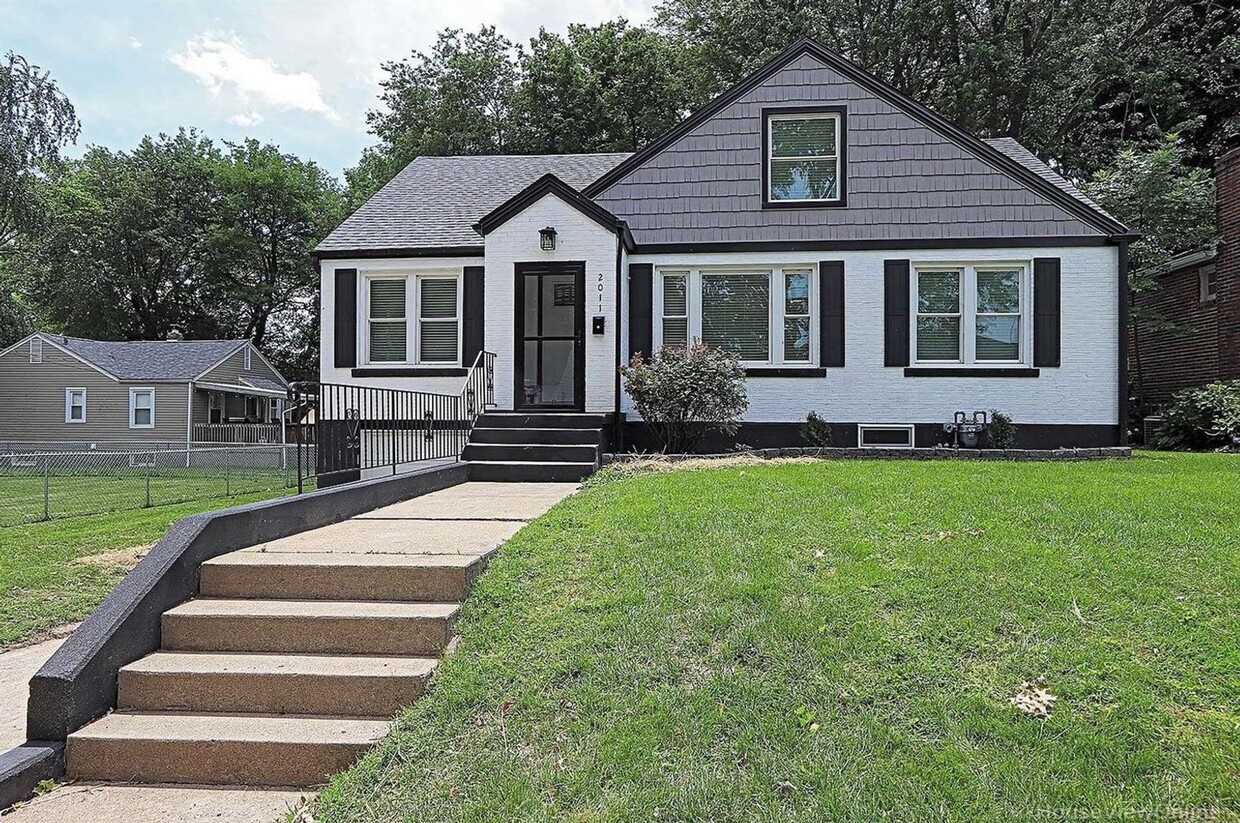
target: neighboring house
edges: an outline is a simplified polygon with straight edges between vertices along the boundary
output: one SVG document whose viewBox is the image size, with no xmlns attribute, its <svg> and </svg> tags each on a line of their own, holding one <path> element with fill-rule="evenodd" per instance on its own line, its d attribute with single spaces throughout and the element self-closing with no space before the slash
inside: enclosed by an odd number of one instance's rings
<svg viewBox="0 0 1240 823">
<path fill-rule="evenodd" d="M 127 446 L 177 448 L 200 442 L 282 443 L 283 439 L 282 412 L 289 384 L 249 341 L 220 341 L 118 342 L 89 340 L 37 332 L 0 352 L 0 442 L 98 448 Z"/>
<path fill-rule="evenodd" d="M 1157 287 L 1134 294 L 1134 306 L 1153 321 L 1136 323 L 1130 338 L 1131 363 L 1147 410 L 1154 411 L 1168 402 L 1176 391 L 1223 379 L 1240 379 L 1240 148 L 1223 155 L 1215 166 L 1220 242 L 1214 247 L 1179 255 L 1158 272 Z"/>
<path fill-rule="evenodd" d="M 499 409 L 584 411 L 614 415 L 629 446 L 650 444 L 617 371 L 632 355 L 695 339 L 736 350 L 747 366 L 750 406 L 736 440 L 753 446 L 802 445 L 797 428 L 811 410 L 835 424 L 836 444 L 934 444 L 956 411 L 999 409 L 1013 416 L 1025 446 L 1102 446 L 1124 442 L 1126 359 L 1121 331 L 1127 298 L 1123 267 L 1131 232 L 1012 139 L 978 140 L 814 41 L 802 40 L 636 154 L 481 157 L 418 157 L 317 247 L 322 294 L 321 378 L 323 382 L 455 393 L 480 350 L 496 353 L 494 390 Z"/>
</svg>

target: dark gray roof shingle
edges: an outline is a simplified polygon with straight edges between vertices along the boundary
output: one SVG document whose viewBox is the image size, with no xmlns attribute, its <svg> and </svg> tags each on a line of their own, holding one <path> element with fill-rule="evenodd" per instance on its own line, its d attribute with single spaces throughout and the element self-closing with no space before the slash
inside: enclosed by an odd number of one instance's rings
<svg viewBox="0 0 1240 823">
<path fill-rule="evenodd" d="M 1003 137 L 986 139 L 985 142 L 1078 200 L 1093 209 L 1111 218 L 1116 219 L 1067 179 L 1060 175 L 1013 138 Z"/>
<path fill-rule="evenodd" d="M 224 359 L 247 341 L 240 340 L 168 341 L 99 341 L 54 335 L 44 335 L 47 339 L 121 380 L 130 381 L 151 380 L 155 381 L 176 380 L 191 380 Z"/>
<path fill-rule="evenodd" d="M 580 190 L 628 157 L 627 153 L 569 155 L 524 155 L 445 157 L 420 156 L 408 165 L 318 245 L 317 252 L 457 246 L 482 246 L 483 240 L 472 228 L 473 223 L 547 173 L 553 173 L 568 185 Z"/>
</svg>

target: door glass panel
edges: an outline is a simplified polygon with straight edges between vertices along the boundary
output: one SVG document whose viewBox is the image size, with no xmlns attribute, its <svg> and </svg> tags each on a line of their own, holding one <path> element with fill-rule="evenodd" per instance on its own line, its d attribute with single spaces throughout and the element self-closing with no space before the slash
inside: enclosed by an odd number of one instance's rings
<svg viewBox="0 0 1240 823">
<path fill-rule="evenodd" d="M 570 336 L 574 335 L 577 299 L 575 284 L 576 277 L 571 274 L 557 274 L 542 277 L 542 328 L 541 335 L 545 337 Z"/>
<path fill-rule="evenodd" d="M 543 340 L 542 344 L 541 365 L 541 383 L 538 402 L 544 404 L 571 405 L 575 400 L 575 342 L 571 340 Z"/>
<path fill-rule="evenodd" d="M 523 394 L 521 401 L 526 405 L 531 405 L 539 403 L 538 374 L 538 362 L 539 340 L 526 340 L 523 345 L 523 369 L 522 390 Z"/>
</svg>

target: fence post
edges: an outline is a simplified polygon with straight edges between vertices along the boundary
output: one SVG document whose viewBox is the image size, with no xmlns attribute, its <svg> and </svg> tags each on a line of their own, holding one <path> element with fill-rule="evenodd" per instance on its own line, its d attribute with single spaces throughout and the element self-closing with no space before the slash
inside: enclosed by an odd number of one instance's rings
<svg viewBox="0 0 1240 823">
<path fill-rule="evenodd" d="M 148 455 L 148 461 L 146 461 L 145 474 L 145 507 L 148 508 L 152 506 L 151 495 L 151 470 L 154 459 L 154 454 L 153 452 Z"/>
<path fill-rule="evenodd" d="M 230 448 L 226 445 L 224 449 L 225 467 L 226 491 L 226 496 L 231 497 L 231 467 Z"/>
<path fill-rule="evenodd" d="M 50 481 L 50 455 L 45 454 L 43 460 L 44 460 L 43 483 L 43 520 L 50 520 L 49 479 Z"/>
</svg>

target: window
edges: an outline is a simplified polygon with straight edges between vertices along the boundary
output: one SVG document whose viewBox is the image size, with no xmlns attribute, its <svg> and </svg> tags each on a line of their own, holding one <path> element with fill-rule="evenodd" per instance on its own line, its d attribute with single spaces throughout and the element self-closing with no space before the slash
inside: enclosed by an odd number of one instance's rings
<svg viewBox="0 0 1240 823">
<path fill-rule="evenodd" d="M 368 314 L 365 349 L 371 364 L 400 364 L 453 365 L 460 363 L 460 282 L 457 274 L 423 274 L 425 275 L 379 276 L 366 279 Z"/>
<path fill-rule="evenodd" d="M 223 395 L 213 392 L 208 394 L 208 423 L 213 424 L 219 424 L 223 422 L 224 411 L 223 410 L 224 399 Z"/>
<path fill-rule="evenodd" d="M 41 364 L 43 357 L 43 342 L 40 338 L 36 337 L 29 340 L 29 362 L 32 364 Z"/>
<path fill-rule="evenodd" d="M 860 424 L 858 428 L 858 446 L 864 448 L 877 448 L 910 449 L 914 448 L 914 426 L 905 424 L 893 425 L 871 424 Z"/>
<path fill-rule="evenodd" d="M 753 365 L 812 365 L 816 357 L 816 347 L 811 344 L 817 319 L 813 314 L 815 281 L 812 265 L 746 269 L 671 269 L 660 272 L 656 311 L 658 317 L 656 345 L 684 345 L 696 338 L 709 346 L 730 349 L 744 362 Z"/>
<path fill-rule="evenodd" d="M 841 161 L 844 144 L 844 113 L 840 108 L 810 110 L 766 111 L 766 198 L 768 204 L 824 203 L 842 203 L 844 187 Z"/>
<path fill-rule="evenodd" d="M 129 428 L 155 428 L 155 390 L 151 388 L 131 388 L 129 392 Z"/>
<path fill-rule="evenodd" d="M 1199 275 L 1199 282 L 1200 302 L 1211 302 L 1217 298 L 1217 280 L 1216 271 L 1214 266 L 1208 266 L 1200 270 Z"/>
<path fill-rule="evenodd" d="M 1024 363 L 1027 347 L 1024 340 L 1027 328 L 1026 267 L 1022 265 L 996 264 L 971 266 L 923 266 L 915 268 L 913 298 L 916 319 L 912 329 L 915 358 L 917 363 L 1013 364 Z"/>
<path fill-rule="evenodd" d="M 252 352 L 250 347 L 247 344 L 243 350 L 243 371 L 250 371 L 252 367 Z"/>
<path fill-rule="evenodd" d="M 65 423 L 80 424 L 86 422 L 86 396 L 87 392 L 85 388 L 66 388 L 65 393 Z"/>
</svg>

